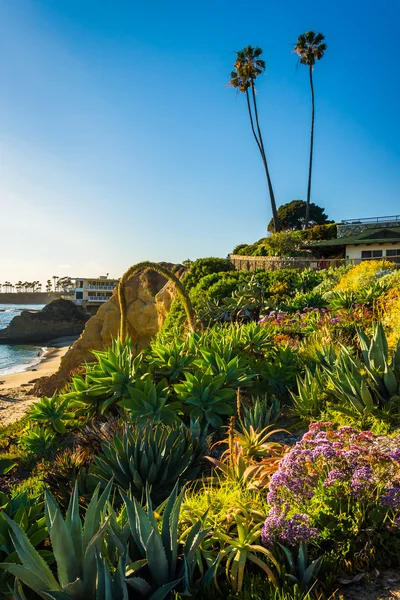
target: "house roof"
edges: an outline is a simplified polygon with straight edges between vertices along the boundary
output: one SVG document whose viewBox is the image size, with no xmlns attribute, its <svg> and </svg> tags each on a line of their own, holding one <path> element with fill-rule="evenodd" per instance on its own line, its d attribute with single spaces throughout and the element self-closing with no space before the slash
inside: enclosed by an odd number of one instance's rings
<svg viewBox="0 0 400 600">
<path fill-rule="evenodd" d="M 343 247 L 349 245 L 381 243 L 400 243 L 400 227 L 395 227 L 393 228 L 381 228 L 364 230 L 363 232 L 357 235 L 347 236 L 335 239 L 313 242 L 306 245 L 304 247 L 309 249 L 323 247 Z"/>
</svg>

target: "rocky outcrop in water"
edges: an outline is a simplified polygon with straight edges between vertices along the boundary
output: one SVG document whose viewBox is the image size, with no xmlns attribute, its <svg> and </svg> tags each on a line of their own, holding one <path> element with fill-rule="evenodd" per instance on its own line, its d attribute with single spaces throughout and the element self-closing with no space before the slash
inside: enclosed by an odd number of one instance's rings
<svg viewBox="0 0 400 600">
<path fill-rule="evenodd" d="M 161 275 L 152 271 L 145 271 L 134 276 L 126 283 L 127 315 L 128 335 L 132 338 L 133 346 L 137 345 L 141 349 L 147 346 L 163 324 L 171 306 L 175 293 L 174 286 Z M 95 316 L 91 317 L 80 337 L 62 358 L 59 371 L 50 377 L 39 380 L 35 387 L 35 394 L 40 395 L 49 395 L 63 386 L 68 379 L 71 372 L 85 362 L 93 360 L 92 350 L 99 350 L 111 345 L 112 338 L 118 336 L 120 321 L 120 312 L 115 290 L 111 299 L 101 306 Z M 186 269 L 182 268 L 175 273 L 178 277 L 184 274 Z M 170 269 L 175 265 L 167 263 L 160 263 Z"/>
<path fill-rule="evenodd" d="M 19 315 L 13 318 L 10 324 L 4 329 L 0 331 L 0 343 L 7 344 L 40 344 L 56 338 L 67 336 L 76 336 L 81 334 L 87 321 L 90 317 L 82 308 L 75 305 L 72 301 L 64 299 L 58 299 L 51 302 L 41 310 L 36 312 L 25 310 Z"/>
</svg>

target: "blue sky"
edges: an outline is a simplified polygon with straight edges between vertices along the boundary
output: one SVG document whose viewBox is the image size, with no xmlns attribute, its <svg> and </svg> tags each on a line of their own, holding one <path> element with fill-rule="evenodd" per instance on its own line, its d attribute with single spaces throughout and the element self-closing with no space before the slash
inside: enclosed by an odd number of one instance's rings
<svg viewBox="0 0 400 600">
<path fill-rule="evenodd" d="M 0 280 L 43 280 L 54 275 L 119 275 L 130 265 L 142 259 L 176 261 L 210 255 L 225 256 L 238 243 L 255 241 L 264 235 L 271 213 L 261 161 L 251 134 L 244 99 L 226 86 L 236 51 L 249 44 L 262 46 L 268 70 L 257 86 L 260 117 L 278 205 L 306 195 L 309 135 L 310 99 L 307 71 L 290 51 L 299 33 L 311 28 L 325 33 L 328 51 L 315 70 L 316 106 L 315 160 L 312 197 L 334 219 L 400 214 L 400 139 L 398 58 L 395 46 L 400 24 L 399 0 L 363 1 L 253 2 L 251 6 L 235 0 L 194 3 L 179 1 L 144 3 L 130 0 L 0 0 L 0 199 L 1 205 Z"/>
</svg>

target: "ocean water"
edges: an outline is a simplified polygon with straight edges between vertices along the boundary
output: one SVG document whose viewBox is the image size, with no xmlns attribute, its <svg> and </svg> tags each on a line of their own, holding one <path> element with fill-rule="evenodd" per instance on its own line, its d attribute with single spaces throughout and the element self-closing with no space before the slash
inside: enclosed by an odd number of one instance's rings
<svg viewBox="0 0 400 600">
<path fill-rule="evenodd" d="M 39 346 L 33 345 L 10 345 L 0 344 L 0 376 L 12 373 L 23 371 L 29 367 L 39 363 L 45 349 Z M 32 310 L 37 311 L 43 308 L 45 305 L 32 305 L 0 304 L 0 329 L 6 328 L 13 318 L 18 315 L 24 310 Z"/>
</svg>

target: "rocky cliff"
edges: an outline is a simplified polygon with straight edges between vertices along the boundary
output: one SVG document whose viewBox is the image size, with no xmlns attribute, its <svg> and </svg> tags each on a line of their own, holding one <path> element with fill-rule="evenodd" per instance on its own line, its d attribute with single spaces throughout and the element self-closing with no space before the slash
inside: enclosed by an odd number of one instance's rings
<svg viewBox="0 0 400 600">
<path fill-rule="evenodd" d="M 34 312 L 28 310 L 24 311 L 18 316 L 14 317 L 8 327 L 0 331 L 0 343 L 23 343 L 32 343 L 39 344 L 59 337 L 68 336 L 75 336 L 81 334 L 87 321 L 89 316 L 82 308 L 77 306 L 69 300 L 62 299 L 58 299 L 51 302 L 40 311 Z"/>
<path fill-rule="evenodd" d="M 128 334 L 136 345 L 141 349 L 148 345 L 163 324 L 171 306 L 175 293 L 174 286 L 159 274 L 151 271 L 146 271 L 136 275 L 129 280 L 126 285 Z M 100 307 L 96 315 L 90 318 L 82 334 L 62 359 L 59 371 L 53 376 L 39 380 L 35 387 L 35 394 L 40 395 L 49 395 L 63 386 L 68 379 L 71 372 L 85 362 L 93 359 L 92 350 L 99 350 L 111 345 L 112 338 L 118 336 L 120 320 L 120 312 L 115 290 L 110 300 Z M 178 277 L 185 272 L 183 268 L 176 273 Z M 174 265 L 167 263 L 161 263 L 171 269 Z"/>
</svg>

